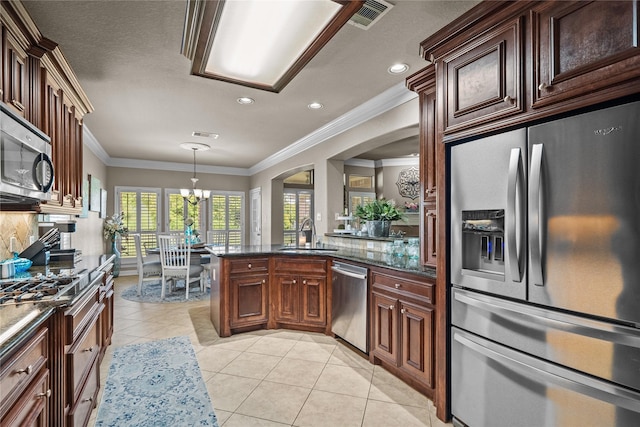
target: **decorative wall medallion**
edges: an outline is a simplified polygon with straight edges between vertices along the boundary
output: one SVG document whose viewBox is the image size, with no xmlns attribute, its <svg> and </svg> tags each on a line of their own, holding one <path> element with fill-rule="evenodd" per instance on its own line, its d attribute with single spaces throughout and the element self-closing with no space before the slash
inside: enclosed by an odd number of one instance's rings
<svg viewBox="0 0 640 427">
<path fill-rule="evenodd" d="M 415 199 L 419 197 L 420 188 L 419 171 L 417 167 L 410 167 L 412 168 L 405 169 L 400 172 L 397 183 L 399 190 L 400 195 L 411 199 Z"/>
</svg>

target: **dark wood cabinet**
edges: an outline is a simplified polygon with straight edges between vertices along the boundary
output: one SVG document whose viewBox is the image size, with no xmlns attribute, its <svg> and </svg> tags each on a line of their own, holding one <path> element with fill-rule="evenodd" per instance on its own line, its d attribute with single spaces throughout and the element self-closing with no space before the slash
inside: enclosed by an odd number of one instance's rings
<svg viewBox="0 0 640 427">
<path fill-rule="evenodd" d="M 533 108 L 540 108 L 558 103 L 571 103 L 574 98 L 595 93 L 604 89 L 613 91 L 614 95 L 623 96 L 629 91 L 626 87 L 617 85 L 631 79 L 640 79 L 640 49 L 638 45 L 638 22 L 640 18 L 640 12 L 636 1 L 584 1 L 580 2 L 544 2 L 531 9 L 531 42 L 533 50 L 533 83 L 531 104 Z"/>
<path fill-rule="evenodd" d="M 268 318 L 269 260 L 266 256 L 258 258 L 248 258 L 236 259 L 229 261 L 230 327 L 235 328 L 256 325 L 266 325 Z"/>
<path fill-rule="evenodd" d="M 273 257 L 273 267 L 274 286 L 272 292 L 272 311 L 274 315 L 272 326 L 279 324 L 290 326 L 302 325 L 313 328 L 320 328 L 328 330 L 327 313 L 327 259 L 307 257 L 300 258 L 290 257 Z"/>
<path fill-rule="evenodd" d="M 24 343 L 17 345 L 15 350 L 5 356 L 0 362 L 0 426 L 21 426 L 25 425 L 42 426 L 48 425 L 49 399 L 51 395 L 49 372 L 47 368 L 49 362 L 49 329 L 43 326 L 37 329 L 31 334 L 23 339 Z"/>
<path fill-rule="evenodd" d="M 3 63 L 4 67 L 3 72 L 3 85 L 4 89 L 3 94 L 3 101 L 12 108 L 18 114 L 28 119 L 27 114 L 28 91 L 29 87 L 28 80 L 28 57 L 25 46 L 21 46 L 15 35 L 8 31 L 4 31 L 3 34 Z"/>
<path fill-rule="evenodd" d="M 521 16 L 501 24 L 443 56 L 439 62 L 437 79 L 442 82 L 444 94 L 442 99 L 443 107 L 443 129 L 445 133 L 450 133 L 486 122 L 495 120 L 521 112 L 525 104 L 523 98 L 523 79 L 522 66 L 523 62 L 522 31 L 523 21 Z"/>
<path fill-rule="evenodd" d="M 104 269 L 101 284 L 99 288 L 99 303 L 104 306 L 99 319 L 100 341 L 100 354 L 98 362 L 98 366 L 102 361 L 108 347 L 111 343 L 114 329 L 114 290 L 113 263 L 108 263 Z"/>
<path fill-rule="evenodd" d="M 432 398 L 435 386 L 434 375 L 434 331 L 433 280 L 406 274 L 392 273 L 380 269 L 371 271 L 371 308 L 370 312 L 371 338 L 370 362 L 381 363 L 402 379 Z"/>
</svg>

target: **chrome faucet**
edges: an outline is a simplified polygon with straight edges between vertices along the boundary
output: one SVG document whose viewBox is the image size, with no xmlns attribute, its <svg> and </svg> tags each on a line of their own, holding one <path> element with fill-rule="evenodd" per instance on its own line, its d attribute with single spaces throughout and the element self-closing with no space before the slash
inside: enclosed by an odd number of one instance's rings
<svg viewBox="0 0 640 427">
<path fill-rule="evenodd" d="M 300 232 L 304 231 L 304 227 L 308 225 L 312 232 L 311 241 L 310 243 L 313 248 L 316 244 L 316 230 L 315 225 L 311 217 L 306 217 L 303 221 L 300 226 L 299 231 Z"/>
</svg>

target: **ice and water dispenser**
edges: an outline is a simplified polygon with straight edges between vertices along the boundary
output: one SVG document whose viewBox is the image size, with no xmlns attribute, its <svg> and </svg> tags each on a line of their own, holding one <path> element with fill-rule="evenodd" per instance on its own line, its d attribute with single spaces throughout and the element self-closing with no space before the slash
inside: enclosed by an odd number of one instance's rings
<svg viewBox="0 0 640 427">
<path fill-rule="evenodd" d="M 487 273 L 504 275 L 504 210 L 484 210 L 462 211 L 462 269 L 468 273 Z"/>
</svg>

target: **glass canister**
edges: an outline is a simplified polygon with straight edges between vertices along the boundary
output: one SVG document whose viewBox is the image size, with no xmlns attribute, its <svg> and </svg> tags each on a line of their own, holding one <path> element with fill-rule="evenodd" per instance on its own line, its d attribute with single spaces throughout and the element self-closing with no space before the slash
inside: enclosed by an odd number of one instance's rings
<svg viewBox="0 0 640 427">
<path fill-rule="evenodd" d="M 398 239 L 393 241 L 393 255 L 396 257 L 404 257 L 405 255 L 405 245 L 403 240 L 402 239 Z"/>
<path fill-rule="evenodd" d="M 406 249 L 407 255 L 409 259 L 419 259 L 420 255 L 420 243 L 419 238 L 409 238 L 408 240 L 408 244 Z"/>
</svg>

